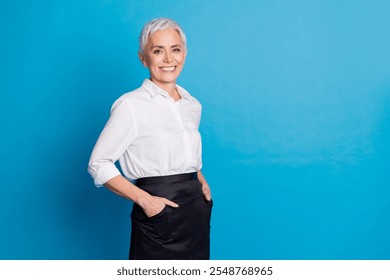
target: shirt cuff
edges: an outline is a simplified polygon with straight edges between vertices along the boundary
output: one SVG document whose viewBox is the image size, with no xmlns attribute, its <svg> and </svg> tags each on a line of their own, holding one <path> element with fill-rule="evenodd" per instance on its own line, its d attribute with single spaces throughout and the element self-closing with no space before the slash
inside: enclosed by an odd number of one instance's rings
<svg viewBox="0 0 390 280">
<path fill-rule="evenodd" d="M 92 172 L 92 168 L 89 168 L 90 173 L 94 179 L 94 183 L 98 188 L 103 186 L 106 182 L 115 177 L 122 174 L 120 172 L 115 165 L 116 164 L 110 163 L 108 163 L 103 166 L 101 166 L 97 169 L 93 171 Z"/>
</svg>

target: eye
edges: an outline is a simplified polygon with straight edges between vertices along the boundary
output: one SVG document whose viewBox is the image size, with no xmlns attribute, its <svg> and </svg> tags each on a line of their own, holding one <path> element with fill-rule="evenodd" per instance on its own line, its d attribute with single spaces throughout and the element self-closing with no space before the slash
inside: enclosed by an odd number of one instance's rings
<svg viewBox="0 0 390 280">
<path fill-rule="evenodd" d="M 162 51 L 163 50 L 157 49 L 153 51 L 153 54 L 157 54 L 155 55 L 162 53 Z"/>
<path fill-rule="evenodd" d="M 178 52 L 176 53 L 181 52 L 181 49 L 180 48 L 176 48 L 172 50 L 174 51 L 172 52 Z"/>
</svg>

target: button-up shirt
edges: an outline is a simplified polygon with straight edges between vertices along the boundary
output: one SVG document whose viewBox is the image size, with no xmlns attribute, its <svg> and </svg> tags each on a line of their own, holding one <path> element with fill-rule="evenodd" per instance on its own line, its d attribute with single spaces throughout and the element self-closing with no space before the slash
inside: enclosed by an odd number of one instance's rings
<svg viewBox="0 0 390 280">
<path fill-rule="evenodd" d="M 99 187 L 114 177 L 121 174 L 114 164 L 118 159 L 124 176 L 132 181 L 138 178 L 195 172 L 201 169 L 202 164 L 201 155 L 201 138 L 198 130 L 201 113 L 201 106 L 199 102 L 180 86 L 175 85 L 181 98 L 175 102 L 168 93 L 146 78 L 140 88 L 125 94 L 115 101 L 112 107 L 109 119 L 99 137 L 92 152 L 88 167 L 88 171 L 93 178 L 95 185 Z"/>
</svg>

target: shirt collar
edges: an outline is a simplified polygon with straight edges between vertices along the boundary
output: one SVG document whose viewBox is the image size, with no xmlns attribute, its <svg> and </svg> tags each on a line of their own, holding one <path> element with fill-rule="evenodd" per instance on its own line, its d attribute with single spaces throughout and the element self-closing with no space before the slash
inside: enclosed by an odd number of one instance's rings
<svg viewBox="0 0 390 280">
<path fill-rule="evenodd" d="M 164 90 L 159 87 L 149 79 L 145 79 L 142 85 L 142 86 L 151 96 L 153 98 L 157 95 L 159 94 L 165 97 L 169 97 L 169 94 Z M 185 89 L 176 84 L 176 88 L 182 99 L 185 99 L 191 102 L 193 98 Z"/>
</svg>

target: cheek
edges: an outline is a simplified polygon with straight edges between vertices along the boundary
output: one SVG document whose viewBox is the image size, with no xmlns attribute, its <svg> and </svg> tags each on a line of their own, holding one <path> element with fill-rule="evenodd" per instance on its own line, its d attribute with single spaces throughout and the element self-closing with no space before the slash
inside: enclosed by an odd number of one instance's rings
<svg viewBox="0 0 390 280">
<path fill-rule="evenodd" d="M 185 55 L 183 54 L 179 54 L 175 56 L 175 60 L 179 63 L 183 63 L 185 59 Z"/>
<path fill-rule="evenodd" d="M 161 63 L 161 59 L 158 57 L 149 57 L 148 62 L 148 66 L 151 67 L 159 67 L 157 66 Z"/>
<path fill-rule="evenodd" d="M 154 60 L 152 60 L 151 62 L 150 60 L 149 67 L 157 67 L 158 63 Z"/>
</svg>

